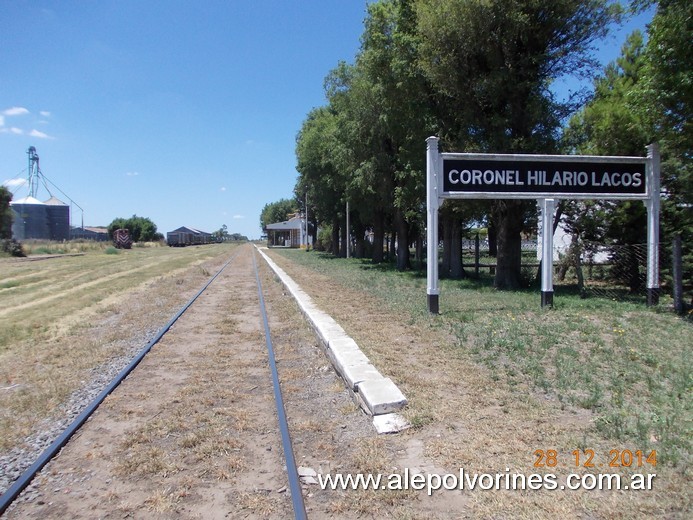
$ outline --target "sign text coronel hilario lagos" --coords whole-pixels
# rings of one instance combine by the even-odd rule
[[[647,157],[602,156],[457,153],[439,153],[439,137],[432,136],[426,139],[426,179],[427,305],[430,313],[439,314],[438,254],[439,244],[439,225],[438,212],[441,204],[447,199],[536,199],[541,209],[542,229],[547,230],[553,227],[556,199],[603,199],[642,200],[647,210],[647,304],[656,305],[659,297],[659,247],[660,181],[660,158],[658,145],[652,144],[647,147]],[[542,233],[541,307],[553,307],[553,233]]]
[[[443,192],[451,194],[460,193],[500,194],[505,195],[529,194],[567,198],[578,196],[608,195],[625,196],[636,198],[647,196],[646,160],[618,162],[613,159],[607,162],[593,161],[570,161],[570,156],[560,156],[560,160],[555,159],[533,160],[516,156],[500,159],[446,157],[443,153]]]

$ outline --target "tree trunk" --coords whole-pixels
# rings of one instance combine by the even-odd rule
[[[340,255],[338,255],[342,258],[346,258],[348,249],[350,246],[349,242],[348,237],[349,230],[347,229],[346,224],[341,228],[341,232]]]
[[[309,233],[312,238],[311,243],[314,248],[317,243],[317,222],[311,222],[309,221],[308,225]]]
[[[494,282],[495,288],[503,290],[513,290],[518,289],[522,286],[521,271],[521,234],[524,218],[524,206],[521,201],[509,200],[500,200],[494,202],[494,219],[497,225],[497,267]]]
[[[582,269],[581,258],[581,248],[577,248],[577,253],[575,256],[575,265],[577,281],[579,293],[581,297],[585,297],[585,293],[584,278]],[[576,238],[576,244],[577,242],[577,236]]]
[[[452,226],[451,222],[452,218],[448,215],[444,213],[440,215],[440,221],[442,225],[442,237],[443,245],[442,260],[440,270],[440,277],[445,278],[449,277],[451,269],[452,231]]]
[[[337,257],[341,256],[340,255],[340,225],[339,218],[335,217],[332,224],[332,254]]]
[[[395,224],[397,231],[397,242],[396,246],[397,250],[397,271],[403,271],[411,268],[409,249],[409,225],[400,210],[396,210],[395,217]]]
[[[634,295],[642,289],[642,281],[640,274],[639,264],[635,245],[628,245],[626,248],[626,266],[630,292]]]
[[[496,225],[492,217],[489,222],[488,231],[489,257],[496,257],[498,252],[497,241],[497,230]]]
[[[365,228],[360,219],[356,219],[352,224],[354,228],[354,239],[355,243],[354,252],[354,257],[359,258],[363,258],[365,253]]]
[[[462,228],[460,218],[454,215],[451,220],[451,240],[450,263],[450,276],[455,279],[463,278],[464,274],[462,263]]]
[[[384,214],[379,211],[375,213],[373,231],[373,244],[372,259],[373,263],[382,263],[384,260],[383,247],[384,249]]]
[[[416,238],[416,251],[415,255],[416,257],[417,267],[420,271],[425,269],[424,264],[424,255],[423,238],[419,232]]]

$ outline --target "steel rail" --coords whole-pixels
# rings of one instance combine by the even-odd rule
[[[86,407],[51,445],[43,451],[36,461],[14,482],[0,498],[0,516],[4,513],[9,506],[28,485],[36,475],[67,443],[70,439],[88,419],[105,399],[127,377],[171,327],[235,258],[238,254],[237,250],[232,256],[220,269],[199,291],[196,295],[191,298],[138,354],[115,378],[107,387],[92,400],[90,404]]]
[[[278,417],[282,441],[282,445],[285,458],[295,520],[303,520],[307,519],[304,501],[289,432],[284,403],[279,380],[266,310],[259,273],[256,261],[255,251],[253,249],[253,265],[258,288],[258,293],[268,353]]]

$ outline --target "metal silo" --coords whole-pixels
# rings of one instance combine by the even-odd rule
[[[11,208],[14,212],[14,219],[12,227],[13,237],[18,240],[31,239],[50,239],[50,235],[47,216],[46,205],[33,197],[29,196],[10,203]]]
[[[70,239],[70,207],[62,201],[53,196],[44,202],[46,211],[48,229],[51,240],[61,241]]]

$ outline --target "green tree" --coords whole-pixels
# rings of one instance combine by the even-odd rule
[[[548,3],[543,0],[512,1],[508,0],[421,0],[417,3],[418,25],[421,36],[420,63],[438,98],[443,145],[454,150],[505,153],[550,153],[556,151],[560,122],[574,106],[569,102],[559,103],[548,89],[552,80],[565,75],[585,75],[592,71],[595,63],[590,54],[592,44],[606,34],[609,23],[616,19],[618,13],[607,0],[591,0],[587,1],[559,0]],[[503,290],[521,286],[521,232],[528,214],[534,209],[528,204],[518,201],[494,201],[491,208],[491,223],[497,231],[498,253],[495,286]]]
[[[341,220],[344,215],[345,197],[345,171],[338,166],[339,155],[343,150],[336,135],[337,121],[334,110],[326,106],[311,110],[298,135],[296,145],[297,169],[299,176],[294,192],[299,203],[302,207],[307,195],[310,207],[309,216],[319,222],[329,225],[332,236],[330,243],[332,253],[336,255],[340,253],[340,237]]]
[[[289,215],[297,210],[295,201],[288,199],[281,199],[273,203],[269,203],[264,206],[260,216],[260,224],[262,229],[264,230],[268,224],[286,221]]]
[[[128,219],[120,218],[114,219],[107,227],[110,239],[116,229],[128,229],[131,238],[133,242],[143,242],[160,240],[163,236],[157,232],[157,227],[148,217],[140,217],[134,215]]]
[[[693,164],[691,152],[693,148],[693,68],[690,63],[693,52],[693,3],[682,0],[661,0],[649,28],[649,36],[645,51],[645,61],[643,77],[635,94],[643,118],[651,129],[652,139],[660,143],[662,156],[662,182],[664,198],[662,206],[664,239],[676,234],[681,234],[684,244],[690,244],[693,239],[693,213],[690,209],[693,202]]]
[[[217,240],[221,242],[222,241],[228,240],[230,235],[229,236],[227,225],[223,224],[221,228],[213,232],[212,231],[212,236]]]
[[[12,238],[12,233],[13,213],[10,204],[12,198],[12,194],[8,189],[3,186],[0,186],[0,239],[8,240]]]
[[[693,147],[693,127],[691,123],[693,95],[693,70],[690,66],[690,57],[693,52],[693,7],[688,1],[660,1],[648,32],[648,40],[645,45],[643,35],[637,31],[629,37],[619,58],[605,69],[604,74],[596,80],[594,96],[571,120],[564,134],[564,140],[568,150],[580,153],[619,155],[643,155],[645,146],[653,142],[660,143],[662,183],[661,243],[668,244],[673,235],[681,234],[688,260],[685,264],[690,279],[692,268],[690,244],[693,234],[693,216],[690,208],[693,201],[693,171],[690,152]],[[620,203],[609,201],[597,201],[586,203],[571,202],[567,211],[574,233],[591,239],[608,241],[618,244],[643,243],[646,226],[646,212],[642,203],[631,201]],[[638,289],[637,273],[634,268],[630,283],[632,289]]]
[[[425,137],[432,132],[429,114],[430,99],[427,95],[426,82],[418,67],[417,60],[418,41],[414,3],[409,0],[383,0],[369,5],[361,47],[353,66],[341,63],[326,79],[326,89],[329,102],[328,110],[334,122],[327,134],[331,136],[326,142],[329,150],[332,195],[340,197],[332,217],[333,236],[337,227],[343,227],[344,205],[348,200],[351,208],[351,220],[358,252],[365,230],[369,228],[373,231],[372,259],[376,262],[383,261],[383,242],[387,225],[397,236],[397,268],[402,269],[409,267],[409,244],[417,226],[421,227],[424,158],[422,151]]]
[[[621,56],[614,62],[607,65],[602,75],[594,80],[594,93],[591,100],[571,118],[563,136],[563,141],[566,152],[599,155],[642,155],[651,136],[640,109],[637,104],[637,98],[634,93],[642,81],[645,63],[643,35],[640,31],[636,31],[628,37],[621,51]]]
[[[429,85],[418,64],[420,37],[417,27],[415,3],[411,0],[391,0],[369,4],[361,50],[356,60],[356,69],[361,80],[360,90],[364,104],[362,128],[366,130],[366,141],[369,145],[370,157],[360,164],[361,169],[371,170],[384,213],[389,214],[397,240],[397,269],[402,270],[410,268],[409,247],[413,235],[421,235],[414,230],[423,228],[423,213],[422,196],[425,191],[425,161],[424,146],[425,138],[435,131]]]
[[[582,109],[571,118],[563,136],[566,152],[593,155],[619,155],[642,156],[648,143],[652,138],[650,131],[637,104],[638,97],[634,95],[643,79],[645,64],[645,51],[643,34],[637,31],[629,36],[621,51],[621,56],[607,66],[603,74],[596,79],[593,98]],[[646,232],[647,218],[644,204],[639,201],[628,201],[618,202],[606,200],[593,201],[568,201],[563,205],[570,229],[575,238],[609,242],[622,245],[642,243]],[[636,261],[632,263],[630,286],[637,291],[639,281]]]

